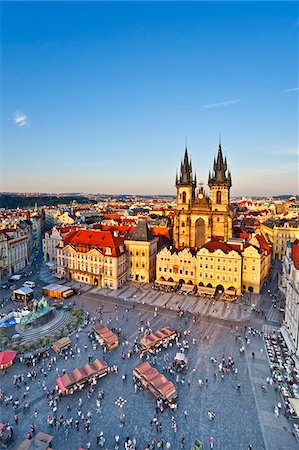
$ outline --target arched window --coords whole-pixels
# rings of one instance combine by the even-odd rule
[[[182,227],[185,227],[185,222],[182,222]]]
[[[216,203],[221,204],[221,193],[218,189],[216,196]]]
[[[183,201],[182,199],[183,203],[186,203],[186,192],[184,191],[182,195]]]

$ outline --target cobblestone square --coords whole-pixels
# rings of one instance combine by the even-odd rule
[[[192,320],[178,317],[172,312],[164,311],[154,317],[152,308],[133,307],[120,304],[119,309],[115,312],[115,300],[105,297],[102,322],[110,327],[118,327],[128,337],[121,340],[120,346],[109,354],[104,352],[100,346],[94,351],[87,335],[90,325],[79,333],[78,345],[81,354],[67,360],[58,355],[56,366],[46,371],[46,378],[40,371],[41,363],[36,365],[37,378],[31,382],[27,377],[28,368],[18,361],[5,373],[1,373],[1,388],[7,396],[12,395],[20,400],[19,408],[14,412],[12,404],[1,408],[2,421],[6,420],[13,424],[14,413],[19,414],[19,424],[14,426],[15,434],[14,449],[19,444],[28,432],[33,422],[37,429],[54,434],[53,449],[86,447],[87,442],[91,442],[91,448],[98,448],[97,436],[102,430],[106,439],[106,449],[114,449],[114,437],[119,434],[122,444],[127,436],[136,437],[138,450],[145,449],[148,443],[156,439],[171,443],[173,449],[179,449],[181,438],[185,437],[185,448],[190,448],[195,439],[201,439],[206,449],[209,445],[209,439],[213,435],[216,449],[246,449],[250,443],[254,449],[265,449],[264,440],[248,366],[250,362],[246,353],[240,353],[240,342],[236,337],[235,331],[228,326],[221,326],[210,323],[193,324]],[[157,432],[155,428],[150,426],[150,422],[155,414],[156,401],[153,395],[144,390],[139,390],[135,394],[132,374],[133,368],[141,361],[138,355],[123,359],[122,352],[126,353],[132,346],[136,337],[141,337],[142,333],[138,331],[149,320],[151,329],[156,330],[165,326],[182,331],[189,330],[191,335],[187,337],[190,347],[187,355],[189,362],[189,369],[184,375],[184,384],[173,375],[165,374],[176,385],[178,393],[178,410],[173,413],[168,409],[158,413],[158,421],[162,423],[162,432]],[[57,429],[50,428],[47,423],[47,415],[53,416],[53,410],[48,406],[46,394],[40,387],[40,383],[44,381],[49,392],[55,387],[56,371],[61,374],[63,369],[72,370],[87,363],[89,355],[104,359],[109,366],[118,365],[118,371],[100,379],[91,398],[87,398],[87,388],[70,396],[62,398],[59,402],[56,417],[63,416],[61,426]],[[217,365],[222,359],[222,354],[226,358],[233,356],[238,373],[227,373],[222,381]],[[78,401],[81,396],[83,404],[81,410],[84,415],[91,413],[91,432],[84,431],[82,421],[77,432],[74,423],[78,416]],[[26,398],[31,404],[29,412],[23,412],[24,394],[26,387],[23,383],[19,389],[13,385],[13,376],[21,373],[25,376],[26,384],[29,388]],[[176,344],[158,353],[156,364],[157,369],[162,372],[165,365],[164,356],[168,354],[168,361],[172,361],[177,349]],[[125,414],[125,424],[121,428],[119,418],[120,410],[114,403],[120,397],[126,400],[123,410]],[[95,309],[101,305],[100,297],[94,296],[95,300],[86,299],[91,316],[95,316]],[[100,409],[96,403],[97,393],[103,389],[105,394]],[[63,421],[73,416],[73,425],[66,433]],[[208,380],[208,387],[199,387],[198,379]],[[177,433],[171,427],[172,415],[177,423]],[[212,422],[208,417],[208,411],[213,411],[216,416]],[[211,363],[211,357],[218,359],[216,364]],[[241,384],[241,393],[237,392],[237,384]],[[76,342],[76,336],[72,335],[72,343]],[[123,374],[127,374],[127,380],[122,380]],[[81,295],[78,303],[85,300]],[[261,338],[255,337],[260,342],[256,345],[261,345]],[[50,357],[55,354],[51,349]],[[213,371],[217,371],[216,378]]]

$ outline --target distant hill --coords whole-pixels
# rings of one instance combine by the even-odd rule
[[[19,207],[20,209],[25,208],[34,208],[36,203],[38,207],[45,206],[56,206],[59,204],[69,204],[73,201],[75,201],[79,204],[92,203],[96,203],[96,202],[83,196],[70,195],[61,197],[62,196],[24,196],[13,194],[5,194],[1,193],[0,196],[0,207],[2,208],[15,209]]]
[[[275,199],[287,200],[291,197],[295,197],[298,202],[299,198],[299,195],[285,194],[283,195],[273,196],[273,199]]]

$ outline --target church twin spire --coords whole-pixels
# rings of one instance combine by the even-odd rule
[[[193,186],[193,185],[196,180],[196,176],[195,175],[195,180],[193,180],[192,168],[192,164],[191,159],[189,159],[188,151],[186,146],[185,148],[184,159],[181,163],[180,170],[180,175],[178,176],[177,172],[176,175],[176,186],[180,185]]]
[[[232,185],[231,174],[229,170],[227,168],[227,163],[226,156],[223,161],[223,157],[221,143],[219,142],[218,152],[217,157],[217,159],[214,158],[213,169],[212,174],[209,170],[208,185],[210,186],[214,184],[220,183],[221,184],[225,184],[230,188]]]
[[[231,174],[229,170],[228,170],[226,157],[223,159],[222,149],[220,140],[219,143],[217,158],[218,159],[214,158],[213,168],[212,172],[209,170],[208,182],[208,186],[219,183],[222,184],[226,184],[230,188],[232,185]],[[176,176],[175,183],[176,186],[182,185],[183,186],[192,186],[195,191],[197,186],[196,173],[193,180],[192,167],[192,163],[189,157],[186,143],[185,149],[184,158],[181,162],[180,173],[176,172]]]

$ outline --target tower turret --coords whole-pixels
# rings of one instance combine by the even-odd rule
[[[212,232],[212,237],[222,238],[223,240],[227,240],[232,234],[232,225],[229,213],[230,197],[230,189],[232,185],[231,174],[227,169],[227,162],[226,157],[223,158],[221,142],[219,142],[217,158],[214,158],[212,174],[211,172],[209,172],[208,181],[208,185],[210,189],[210,197],[213,215]]]

